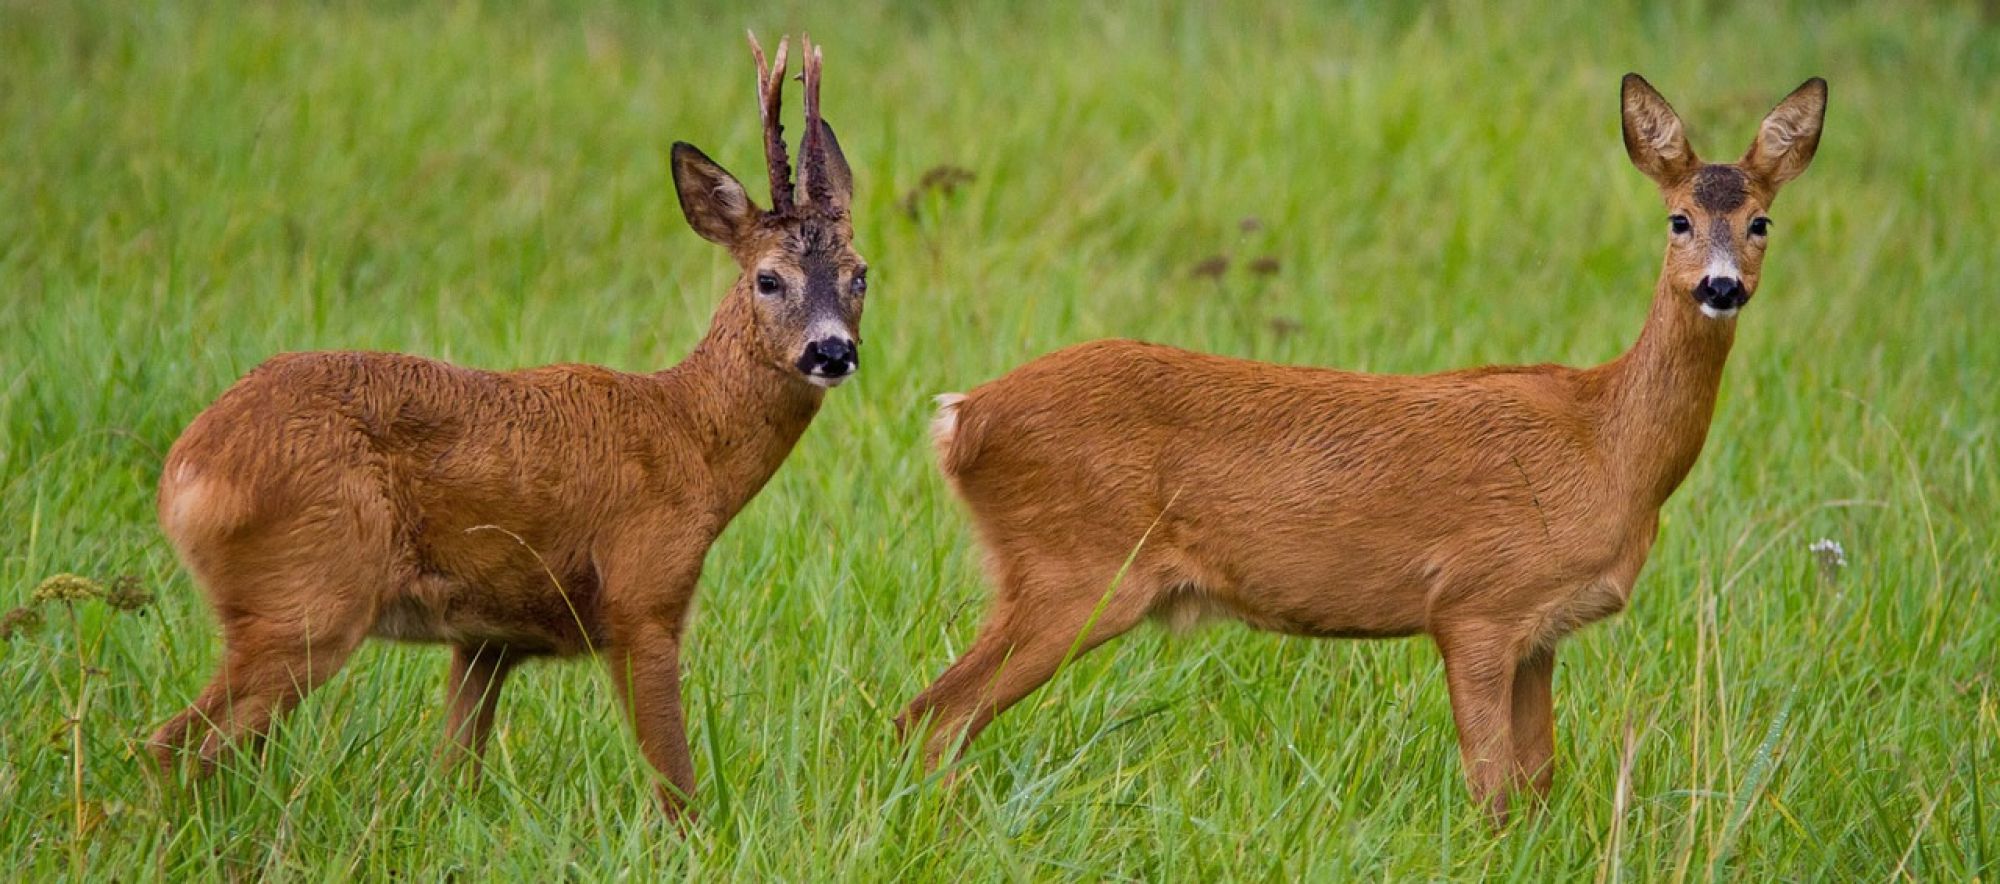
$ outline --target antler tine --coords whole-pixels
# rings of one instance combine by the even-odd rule
[[[767,64],[764,52],[753,32],[746,32],[757,66],[760,115],[764,131],[764,144],[774,212],[781,213],[792,211],[794,195],[786,146],[781,123],[782,92],[789,37],[782,37],[774,57]]]
[[[822,57],[820,48],[811,42],[809,35],[802,35],[805,113],[805,132],[802,138],[800,180],[807,204],[815,205],[832,205],[832,197],[829,191],[819,98]]]

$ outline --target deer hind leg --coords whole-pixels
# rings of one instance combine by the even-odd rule
[[[194,703],[161,728],[151,740],[155,758],[163,768],[171,768],[177,756],[199,737],[199,772],[208,774],[231,748],[263,736],[275,717],[286,711],[339,670],[365,635],[366,621],[332,625],[322,632],[304,628],[294,622],[242,617],[228,626],[224,662]]]
[[[265,733],[272,721],[337,672],[367,635],[390,568],[387,554],[357,527],[327,531],[302,539],[295,525],[268,534],[284,544],[283,549],[270,542],[238,545],[187,558],[220,615],[225,648],[221,665],[193,704],[163,725],[149,741],[152,754],[163,769],[173,769],[180,754],[198,745],[199,773],[209,773],[232,746]]]
[[[504,646],[481,643],[476,645],[462,644],[453,646],[450,671],[446,687],[447,709],[444,751],[450,761],[471,761],[476,771],[492,729],[502,687],[508,675],[521,657]]]
[[[1115,586],[1106,586],[1105,576],[1117,573],[1117,566],[1084,568],[1058,567],[1035,573],[1030,568],[1004,586],[972,646],[911,703],[895,722],[905,739],[924,738],[923,759],[926,768],[936,768],[955,747],[969,744],[994,718],[1047,682],[1066,662],[1122,634],[1143,620],[1158,596],[1162,583],[1156,578],[1129,573]]]
[[[226,682],[219,673],[199,694],[190,706],[167,721],[147,740],[147,747],[158,767],[164,772],[171,772],[189,743],[197,739],[205,738],[208,728],[221,717],[221,712],[227,697]]]

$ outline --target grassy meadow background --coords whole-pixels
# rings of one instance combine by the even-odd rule
[[[952,7],[890,2],[602,7],[581,4],[0,2],[0,609],[23,605],[49,575],[133,576],[159,600],[138,614],[61,601],[0,649],[0,860],[17,878],[714,878],[815,880],[1266,879],[1283,877],[1963,880],[2000,875],[2000,392],[2000,10],[1986,5],[1620,3],[1391,5],[1154,4]],[[1678,106],[1707,157],[1737,156],[1766,108],[1811,74],[1831,80],[1831,104],[1817,164],[1780,199],[1762,293],[1745,313],[1706,454],[1664,514],[1661,538],[1627,612],[1566,642],[1557,675],[1559,784],[1545,813],[1496,835],[1465,798],[1438,658],[1427,642],[1320,643],[1219,626],[1176,638],[1147,629],[1082,660],[986,734],[954,791],[926,779],[894,741],[889,717],[969,642],[985,597],[965,519],[935,474],[925,436],[931,394],[968,387],[1062,344],[1119,334],[1254,358],[1406,373],[1491,362],[1607,361],[1637,336],[1665,240],[1665,212],[1618,142],[1617,78],[1639,69]],[[181,796],[145,776],[134,742],[193,697],[220,650],[210,615],[155,527],[151,500],[163,451],[200,408],[267,355],[310,348],[384,348],[498,369],[567,360],[655,370],[689,350],[736,269],[680,219],[665,160],[671,141],[694,141],[765,197],[744,28],[811,33],[827,47],[825,102],[856,170],[858,245],[874,267],[861,376],[835,393],[791,460],[711,552],[684,666],[703,823],[683,835],[664,823],[598,665],[535,665],[510,682],[485,783],[467,788],[436,766],[444,650],[373,643],[283,726],[265,751]],[[1845,548],[1845,567],[1822,565],[1807,546],[1825,538]]]

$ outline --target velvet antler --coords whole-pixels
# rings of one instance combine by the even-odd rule
[[[808,34],[802,37],[805,114],[805,132],[802,139],[801,154],[800,184],[807,204],[816,207],[830,207],[834,205],[828,168],[819,98],[822,56],[820,49],[811,42]]]
[[[790,176],[791,172],[781,123],[782,91],[789,38],[782,37],[774,58],[767,64],[764,52],[753,32],[748,32],[748,39],[757,64],[759,105],[764,134],[764,144],[774,213],[789,213],[793,209],[794,191]],[[808,79],[809,96],[813,88],[814,79]],[[808,133],[813,125],[808,122]]]

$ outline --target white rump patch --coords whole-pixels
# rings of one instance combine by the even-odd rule
[[[964,394],[956,393],[945,393],[937,396],[938,411],[932,423],[931,430],[934,443],[941,447],[948,446],[956,430],[958,421],[957,408],[965,398]]]
[[[164,520],[170,525],[178,528],[187,524],[192,516],[206,508],[209,489],[194,465],[186,461],[181,461],[172,468],[166,493],[167,505]]]

